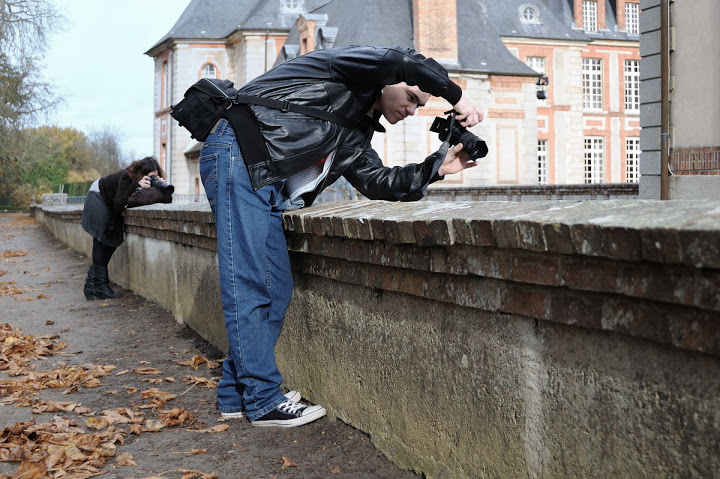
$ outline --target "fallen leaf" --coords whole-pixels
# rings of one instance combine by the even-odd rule
[[[160,420],[154,419],[147,419],[143,424],[142,432],[157,432],[165,428],[164,422]]]
[[[4,250],[0,255],[0,257],[5,258],[9,258],[22,257],[28,255],[27,251],[17,250]]]
[[[204,433],[218,433],[223,432],[229,429],[231,427],[227,424],[223,424],[219,425],[213,426],[212,427],[204,429],[187,429],[191,432]]]
[[[177,364],[188,366],[192,367],[197,370],[200,365],[207,362],[208,361],[205,357],[198,355],[194,355],[190,360],[180,361],[176,361]]]
[[[93,417],[89,417],[91,418],[86,419],[86,425],[91,428],[93,429],[97,429],[98,430],[106,428],[109,424],[109,422],[101,418]]]
[[[335,465],[330,470],[331,473],[336,474],[340,473],[341,472],[341,468],[339,466]]]
[[[143,375],[162,374],[160,373],[162,372],[155,368],[136,368],[131,371],[136,374]]]
[[[122,453],[117,456],[116,463],[120,466],[137,466],[137,463],[133,460],[133,456],[129,453]]]
[[[283,469],[291,467],[297,467],[297,464],[289,458],[284,456],[282,456],[282,466],[281,468]]]
[[[192,449],[191,451],[187,451],[173,452],[172,454],[178,455],[183,454],[193,455],[202,454],[208,453],[208,449]]]

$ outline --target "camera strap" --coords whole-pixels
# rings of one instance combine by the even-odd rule
[[[453,113],[450,117],[450,123],[447,136],[443,142],[438,150],[442,157],[443,162],[448,152],[450,147],[450,139],[452,135],[452,129],[454,125],[455,119],[455,114]]]

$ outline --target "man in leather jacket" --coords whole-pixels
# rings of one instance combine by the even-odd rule
[[[280,109],[257,105],[233,106],[232,123],[222,118],[206,139],[200,157],[200,174],[216,220],[220,281],[229,348],[218,390],[218,403],[222,418],[248,417],[254,426],[298,426],[325,416],[325,408],[298,403],[299,393],[292,391],[283,396],[280,387],[283,379],[275,363],[274,349],[292,293],[292,279],[281,217],[282,212],[288,205],[309,206],[323,189],[343,176],[366,198],[409,202],[423,197],[430,183],[474,165],[459,144],[449,150],[444,160],[435,154],[420,163],[387,168],[369,144],[375,131],[385,131],[378,121],[381,115],[392,125],[412,115],[433,96],[444,98],[457,112],[457,121],[467,128],[483,120],[483,114],[466,97],[440,64],[407,48],[345,47],[312,52],[280,65],[244,86],[239,93],[273,99],[326,111],[343,120],[335,122]]]

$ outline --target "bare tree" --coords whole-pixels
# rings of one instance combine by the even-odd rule
[[[89,135],[90,141],[90,147],[92,158],[92,163],[95,169],[105,175],[118,170],[125,166],[128,162],[125,154],[121,146],[122,135],[115,129],[109,126],[106,126],[100,129],[90,131]]]
[[[34,119],[39,112],[45,111],[57,104],[58,100],[52,95],[50,85],[39,80],[39,72],[47,43],[47,35],[63,20],[49,0],[0,0],[0,141],[13,129],[25,126]]]

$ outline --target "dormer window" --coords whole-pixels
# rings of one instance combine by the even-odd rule
[[[628,34],[639,35],[639,7],[638,3],[631,3],[629,2],[625,4],[625,14],[626,30]]]
[[[598,32],[598,2],[595,0],[583,0],[582,4],[583,26],[584,30],[588,32]]]
[[[216,68],[213,64],[209,63],[203,66],[201,73],[201,78],[208,78],[213,79],[217,78],[216,73]]]
[[[304,5],[304,0],[281,0],[281,9],[282,13],[296,13],[298,14],[303,13]]]
[[[539,11],[535,5],[527,4],[521,6],[518,10],[519,18],[522,23],[531,23],[535,24],[540,23],[539,18]]]

